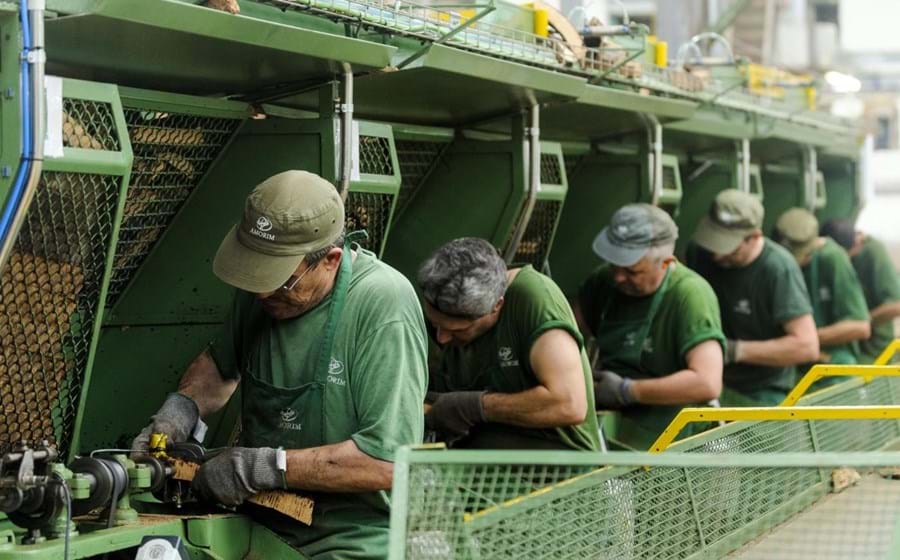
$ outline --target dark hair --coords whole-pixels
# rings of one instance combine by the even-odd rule
[[[856,232],[853,223],[848,220],[832,220],[823,225],[820,230],[821,235],[830,237],[845,249],[849,251],[855,243],[856,239]]]
[[[507,266],[494,246],[482,239],[469,237],[453,240],[438,248],[421,266],[418,272],[418,284],[425,300],[437,310],[447,315],[463,318],[473,319],[489,314],[505,292],[507,285]]]

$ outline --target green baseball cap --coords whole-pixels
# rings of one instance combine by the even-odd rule
[[[694,234],[693,240],[700,246],[713,253],[722,255],[734,252],[746,237],[762,227],[764,212],[762,204],[758,198],[752,194],[734,189],[725,189],[718,194],[712,204],[707,215],[702,218]]]
[[[678,228],[668,213],[657,207],[644,203],[625,205],[614,213],[609,224],[595,238],[592,245],[593,251],[601,258],[616,266],[633,266],[653,247],[674,243],[678,236]]]
[[[274,175],[255,187],[246,200],[242,220],[232,228],[222,241],[213,262],[213,271],[223,281],[242,290],[255,293],[271,292],[283,285],[295,271],[307,254],[323,249],[340,237],[344,226],[344,209],[342,201],[334,186],[319,176],[303,171],[291,170]]]
[[[776,223],[775,230],[777,240],[790,251],[799,264],[803,262],[815,249],[818,238],[818,221],[814,214],[803,208],[796,207],[790,209],[781,215]]]

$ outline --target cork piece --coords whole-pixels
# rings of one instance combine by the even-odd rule
[[[227,12],[232,14],[236,14],[240,13],[240,9],[237,0],[208,0],[206,4],[207,7],[218,10]]]
[[[853,485],[857,484],[861,478],[860,474],[855,469],[847,468],[839,468],[831,472],[832,486],[832,492],[838,493]]]
[[[277,490],[258,493],[247,500],[254,504],[274,510],[303,523],[311,526],[314,501],[308,498],[292,492]],[[173,469],[172,479],[189,482],[193,480],[200,465],[196,463],[177,459],[169,459]]]

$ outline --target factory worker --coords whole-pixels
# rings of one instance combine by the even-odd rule
[[[594,365],[594,391],[597,409],[619,409],[615,439],[635,449],[646,451],[684,405],[699,405],[718,398],[722,387],[723,350],[725,342],[716,295],[704,279],[676,260],[673,255],[678,229],[668,213],[650,204],[630,204],[619,209],[593,242],[593,250],[605,263],[593,272],[580,287],[575,312],[583,331],[595,337],[599,359]]]
[[[425,424],[453,447],[478,448],[598,450],[599,438],[589,366],[582,338],[567,300],[553,281],[530,266],[509,270],[495,248],[484,239],[460,238],[441,246],[422,264],[417,276],[425,314],[431,325],[432,338],[439,348],[439,363],[430,370],[428,409]]]
[[[855,364],[859,362],[858,342],[870,338],[869,316],[864,295],[855,271],[846,252],[832,239],[819,236],[818,221],[812,213],[803,208],[792,208],[780,216],[775,227],[775,238],[790,251],[801,268],[810,299],[820,345],[820,354],[816,363]],[[833,377],[822,380],[827,384],[831,384],[843,378]]]
[[[822,234],[829,236],[846,249],[859,279],[866,300],[871,322],[871,334],[869,338],[859,342],[860,363],[871,364],[894,338],[894,322],[900,315],[900,278],[884,244],[871,236],[855,229],[850,221],[833,221],[823,225]]]
[[[770,406],[779,404],[793,386],[795,366],[812,362],[819,356],[819,344],[808,295],[799,266],[788,251],[762,235],[764,210],[760,201],[751,194],[729,188],[719,193],[698,226],[688,250],[688,265],[708,281],[719,298],[723,329],[727,338],[724,374],[723,406],[755,405]]]
[[[275,513],[259,515],[258,519],[309,558],[384,558],[387,554],[389,515],[388,491],[392,482],[392,458],[398,446],[421,442],[423,433],[422,408],[427,374],[427,339],[420,305],[411,284],[404,276],[344,237],[344,207],[334,186],[314,174],[288,170],[264,181],[248,195],[241,219],[220,244],[212,269],[222,281],[238,288],[222,333],[188,368],[180,384],[135,443],[136,448],[145,447],[149,432],[165,432],[178,442],[193,433],[200,419],[222,408],[237,387],[242,384],[241,446],[229,449],[201,465],[192,487],[208,500],[235,506],[259,491],[282,488],[297,489],[312,497],[316,504],[311,528]]]

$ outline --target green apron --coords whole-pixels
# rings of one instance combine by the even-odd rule
[[[352,255],[350,244],[357,236],[353,233],[347,236],[339,270],[331,296],[325,328],[320,341],[313,381],[296,387],[275,387],[256,377],[249,366],[249,356],[242,377],[242,425],[240,445],[250,447],[282,447],[288,449],[310,448],[338,442],[327,441],[325,431],[326,423],[348,421],[342,418],[328,417],[326,403],[333,399],[351,399],[349,387],[327,382],[333,344],[352,276]],[[381,558],[387,555],[388,525],[387,511],[382,516],[365,505],[362,494],[303,492],[314,500],[313,526],[306,527],[293,520],[268,511],[256,510],[255,517],[311,558]],[[258,346],[251,351],[259,352]]]
[[[819,287],[819,252],[815,251],[812,256],[810,267],[811,288],[809,290],[810,300],[814,319],[817,326],[826,324],[826,319],[822,305]],[[829,364],[856,364],[858,360],[850,348],[841,346],[833,349],[822,349],[830,354]],[[818,381],[810,388],[809,393],[850,379],[846,376],[827,377]],[[797,369],[805,374],[814,364],[808,364]],[[838,294],[833,294],[834,298]]]
[[[601,362],[612,364],[623,369],[620,373],[626,375],[630,373],[636,378],[650,378],[654,376],[643,369],[640,363],[645,342],[649,334],[653,321],[668,288],[670,272],[668,269],[664,280],[652,297],[649,311],[644,318],[631,320],[611,321],[606,319],[616,296],[609,297],[601,314],[595,338]],[[682,407],[678,406],[652,405],[634,405],[616,412],[618,416],[615,433],[610,434],[611,438],[637,450],[646,450],[653,444],[661,432],[666,428]]]

